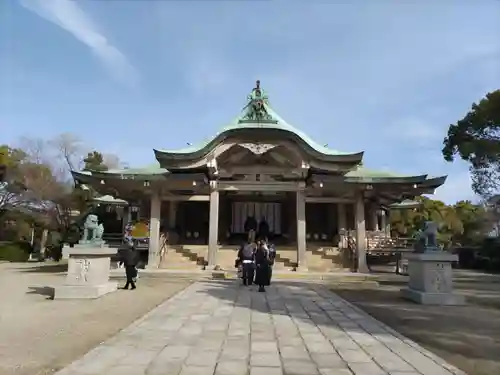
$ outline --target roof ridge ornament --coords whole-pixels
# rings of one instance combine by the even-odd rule
[[[260,80],[256,80],[256,85],[253,89],[251,93],[247,96],[248,104],[243,108],[244,114],[242,118],[237,122],[242,123],[252,123],[256,122],[261,123],[271,123],[275,124],[278,123],[268,111],[267,107],[269,106],[269,98],[265,91],[260,87]]]

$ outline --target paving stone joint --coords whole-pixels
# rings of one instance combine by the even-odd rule
[[[263,293],[259,293],[253,288],[244,287],[235,281],[204,281],[193,284],[63,370],[55,375],[313,375],[467,375],[383,324],[322,286],[309,283],[296,283],[276,282]]]

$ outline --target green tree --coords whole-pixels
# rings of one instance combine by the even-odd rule
[[[0,184],[0,215],[5,214],[6,210],[13,208],[24,203],[27,197],[26,188],[26,180],[32,173],[28,174],[27,178],[25,178],[24,173],[25,169],[30,169],[26,153],[19,149],[10,147],[7,145],[2,145],[0,148],[0,163],[3,168],[3,180]]]
[[[475,192],[485,198],[489,197],[499,188],[500,174],[500,90],[489,93],[478,104],[474,103],[471,109],[464,117],[455,124],[450,125],[447,136],[444,140],[444,145],[442,153],[446,161],[453,161],[456,154],[469,163],[473,182],[472,187]]]
[[[454,241],[462,245],[473,245],[478,243],[484,239],[487,228],[487,213],[483,206],[474,204],[469,201],[458,201],[453,207],[457,216],[462,223],[463,228],[463,232],[455,237]]]
[[[439,224],[439,230],[438,241],[446,247],[451,246],[454,242],[454,238],[458,235],[462,234],[464,229],[460,219],[452,206],[448,206],[444,202],[437,200],[433,200],[423,196],[414,198],[422,204],[418,208],[412,209],[392,210],[390,216],[392,230],[397,235],[403,237],[413,237],[417,232],[423,228],[424,221],[433,221]]]
[[[87,155],[84,159],[84,166],[83,170],[100,172],[108,170],[108,166],[104,163],[104,159],[103,154],[97,151],[92,151],[87,154]]]

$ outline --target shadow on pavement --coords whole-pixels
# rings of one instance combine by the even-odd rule
[[[469,298],[467,306],[423,306],[401,299],[399,288],[407,284],[405,279],[388,281],[375,289],[330,288],[338,295],[405,336],[413,340],[450,363],[473,375],[500,374],[500,310],[484,306]],[[240,286],[238,279],[229,281],[210,281],[211,287],[205,292],[216,298],[233,302],[237,306],[249,307],[253,311],[283,315],[288,315],[297,320],[305,320],[332,327],[339,327],[348,332],[370,332],[371,327],[366,328],[355,317],[355,311],[318,283],[277,281],[263,293],[258,293],[255,286],[251,288]],[[325,302],[331,303],[336,308],[332,319],[332,311],[327,309]],[[391,336],[390,331],[378,332],[378,336]]]
[[[375,290],[359,290],[332,288],[335,292],[382,322],[428,349],[444,359],[465,371],[470,375],[484,375],[500,372],[500,310],[494,305],[500,302],[500,293],[491,300],[480,297],[469,296],[475,291],[467,291],[467,306],[425,306],[416,304],[401,298],[399,290],[400,284],[396,288],[394,283],[388,283]],[[455,284],[457,290],[462,289],[460,283]]]
[[[42,264],[27,268],[18,268],[19,271],[25,273],[52,273],[50,274],[62,273],[67,272],[68,268],[68,266],[65,262],[61,264]]]
[[[34,294],[44,296],[48,297],[46,298],[48,299],[53,299],[54,297],[54,289],[50,287],[45,286],[43,287],[33,286],[35,287],[29,287],[29,290],[25,293],[30,294]]]

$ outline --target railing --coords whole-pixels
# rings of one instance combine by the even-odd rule
[[[107,242],[123,242],[123,234],[119,233],[104,233],[103,236],[103,240]]]
[[[401,237],[391,238],[382,232],[368,232],[366,240],[366,248],[367,264],[370,269],[370,264],[369,259],[384,257],[395,259],[396,262],[395,273],[399,275],[402,261],[402,254],[406,252],[412,252],[414,248],[415,240],[414,238],[405,238]],[[346,233],[347,239],[347,247],[349,251],[351,266],[351,271],[356,272],[358,267],[357,250],[355,231],[349,231]]]

